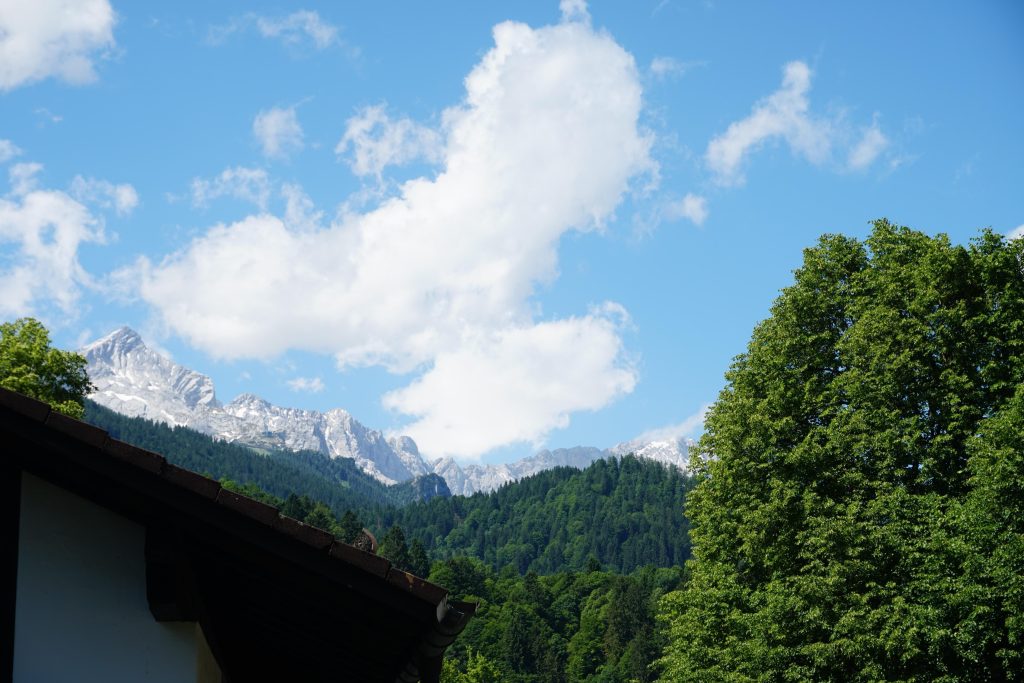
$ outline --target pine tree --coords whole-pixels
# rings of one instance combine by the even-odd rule
[[[411,566],[410,557],[405,535],[402,529],[397,525],[393,525],[386,533],[379,543],[378,554],[389,560],[392,564],[400,569],[407,570]]]

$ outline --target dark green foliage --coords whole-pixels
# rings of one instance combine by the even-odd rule
[[[361,532],[365,525],[359,517],[351,510],[346,510],[338,522],[338,535],[341,540],[346,543],[352,543]]]
[[[299,496],[294,493],[289,493],[287,497],[280,506],[280,512],[284,515],[299,520],[304,520],[312,511],[314,502],[306,496]]]
[[[665,680],[781,680],[906,681],[1008,680],[1020,676],[1022,639],[1021,442],[1020,386],[1024,376],[1024,240],[1008,243],[989,231],[966,248],[879,220],[866,242],[830,235],[805,252],[804,263],[726,376],[728,384],[709,414],[700,448],[700,483],[687,501],[695,549],[687,589],[669,594],[662,602],[661,617],[671,641],[662,660]]]
[[[559,683],[583,681],[617,683],[652,681],[657,675],[652,665],[665,642],[655,628],[655,607],[663,594],[680,586],[681,570],[644,568],[626,577],[604,572],[565,572],[543,577],[529,572],[525,577],[499,576],[478,561],[458,558],[435,562],[430,579],[449,587],[455,597],[466,597],[479,603],[477,615],[449,649],[443,680],[460,681],[486,680],[519,683]],[[480,665],[479,658],[490,668],[491,678],[468,677]]]
[[[440,498],[382,512],[380,526],[399,524],[411,538],[421,539],[431,557],[442,558],[466,555],[479,558],[494,568],[512,566],[518,574],[533,570],[543,574],[568,569],[583,570],[591,560],[612,570],[627,572],[644,565],[669,566],[682,563],[689,555],[687,523],[682,513],[683,501],[691,480],[675,469],[629,456],[621,459],[599,460],[586,469],[555,468],[502,487],[496,492],[465,497]]]
[[[337,522],[331,510],[325,505],[321,503],[317,503],[310,512],[303,520],[305,523],[329,532],[335,535],[339,534]]]
[[[378,549],[378,554],[391,561],[392,564],[403,570],[408,570],[411,563],[405,534],[399,526],[393,524],[388,530],[380,541]]]
[[[425,549],[422,543],[419,539],[414,539],[409,547],[409,565],[406,569],[418,577],[425,577],[429,575],[430,569],[430,562]]]
[[[85,397],[93,388],[86,372],[87,363],[84,357],[77,353],[51,348],[48,330],[34,318],[21,318],[15,321],[0,324],[0,386],[48,403],[58,412],[81,419],[84,411],[83,404]]]

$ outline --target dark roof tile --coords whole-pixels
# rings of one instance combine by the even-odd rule
[[[45,420],[45,425],[57,431],[72,437],[91,446],[102,448],[110,438],[107,432],[89,424],[76,419],[51,410]]]
[[[447,590],[439,586],[430,583],[410,573],[391,567],[386,578],[388,582],[433,603],[440,603],[448,594]]]
[[[390,567],[390,562],[384,558],[358,549],[341,541],[335,541],[331,546],[329,552],[330,556],[359,567],[382,578],[386,576]]]
[[[199,494],[210,499],[215,499],[221,487],[218,482],[167,462],[162,477],[171,483]]]
[[[218,504],[246,515],[270,527],[275,527],[279,520],[278,508],[274,507],[225,488],[221,487],[216,499]]]
[[[121,441],[110,439],[104,448],[107,453],[118,459],[140,468],[159,475],[166,464],[165,458],[158,454],[133,446]]]
[[[0,393],[0,405],[11,409],[25,416],[40,422],[45,421],[51,410],[49,404],[9,390],[2,390]]]
[[[334,541],[333,535],[328,532],[313,526],[306,524],[287,516],[280,515],[277,525],[277,528],[284,533],[297,539],[306,544],[322,550],[328,549]]]

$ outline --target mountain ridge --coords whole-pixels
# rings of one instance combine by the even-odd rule
[[[468,495],[495,490],[506,484],[555,467],[566,466],[582,469],[599,459],[631,454],[687,470],[690,441],[680,438],[655,441],[628,441],[606,449],[584,446],[544,450],[511,463],[462,465],[449,457],[426,462],[413,439],[407,436],[390,436],[365,426],[342,408],[320,411],[277,406],[252,393],[243,393],[224,405],[217,397],[212,378],[176,363],[146,345],[139,334],[128,327],[121,327],[80,349],[89,364],[87,369],[96,389],[89,397],[98,404],[130,417],[143,417],[176,426],[186,426],[224,441],[265,449],[320,452],[330,457],[352,458],[360,469],[384,484],[394,484],[435,472],[444,479],[453,495]]]

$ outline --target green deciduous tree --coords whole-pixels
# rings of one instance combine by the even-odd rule
[[[1020,670],[1021,633],[1021,425],[1015,395],[1024,377],[1024,241],[1008,242],[987,230],[966,248],[879,220],[866,241],[828,235],[805,253],[804,263],[726,375],[728,384],[708,416],[696,463],[700,483],[687,500],[694,554],[688,587],[662,599],[660,619],[671,640],[661,661],[664,680],[906,680],[1006,680]]]
[[[84,397],[93,389],[86,372],[87,363],[84,357],[76,353],[52,348],[48,330],[37,320],[30,318],[21,318],[13,322],[0,324],[0,386],[49,403],[54,410],[80,419],[84,414]]]

